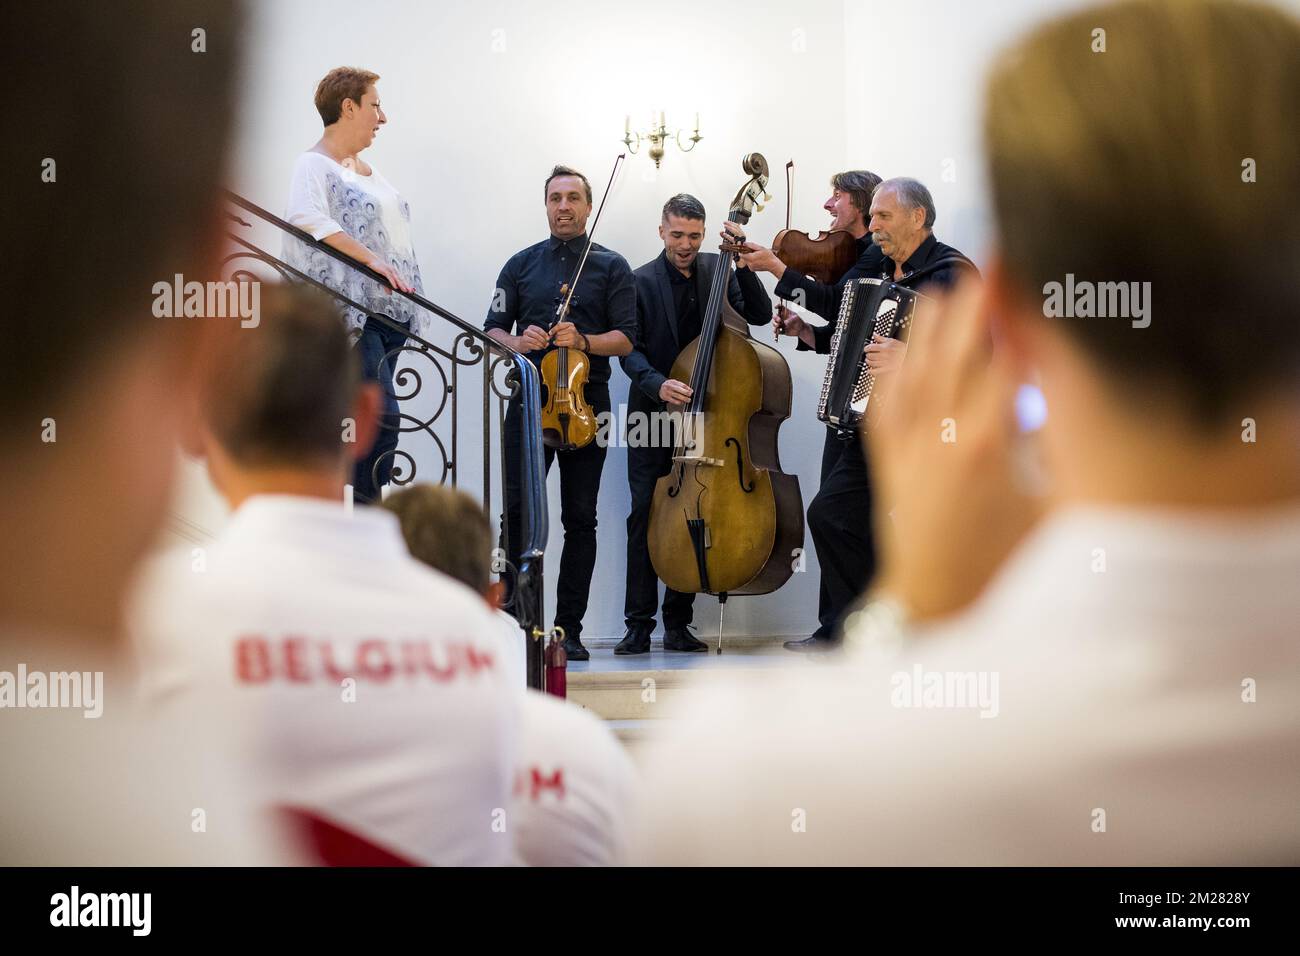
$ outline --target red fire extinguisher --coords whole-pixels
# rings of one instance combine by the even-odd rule
[[[548,644],[545,650],[545,691],[562,699],[567,697],[566,673],[567,669],[567,655],[564,648],[564,640],[565,634],[563,628],[557,626],[552,629]]]

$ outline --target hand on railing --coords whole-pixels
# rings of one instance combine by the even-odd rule
[[[439,316],[485,345],[514,351],[512,346],[488,335],[481,329],[426,298],[406,284],[367,248],[344,233],[337,233],[318,239],[261,207],[228,190],[221,190],[231,203],[304,243],[354,268],[367,269],[375,280],[387,282],[401,293],[408,295],[421,309]],[[230,234],[234,241],[255,251],[264,259],[273,259],[246,239]],[[342,298],[338,291],[317,282],[318,286],[335,298]],[[418,336],[410,336],[426,348],[431,346]],[[352,308],[365,308],[355,303],[348,302]],[[299,278],[309,278],[297,272]]]
[[[396,269],[391,266],[378,256],[371,254],[368,259],[363,261],[364,265],[385,278],[393,289],[411,294],[416,291],[414,287],[404,281]]]

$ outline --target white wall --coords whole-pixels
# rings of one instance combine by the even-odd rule
[[[468,320],[482,323],[499,268],[513,252],[546,236],[542,184],[555,161],[576,165],[601,189],[621,145],[625,113],[644,129],[652,109],[666,110],[670,125],[689,125],[699,111],[704,139],[689,156],[671,146],[657,176],[645,153],[629,157],[604,213],[597,238],[637,266],[658,254],[658,212],[666,197],[683,190],[701,197],[717,225],[743,179],[741,155],[761,150],[777,172],[773,204],[752,220],[752,235],[766,242],[784,222],[784,160],[797,159],[798,223],[807,228],[823,224],[824,183],[831,172],[844,166],[842,3],[817,0],[795,14],[775,4],[698,4],[678,1],[634,8],[578,0],[557,15],[538,3],[399,3],[281,2],[257,5],[242,134],[231,188],[279,213],[293,160],[319,136],[320,124],[310,101],[315,83],[329,68],[345,63],[381,73],[379,91],[390,120],[367,155],[411,202],[428,297]],[[599,562],[586,627],[588,635],[621,635],[627,509],[626,450],[609,450],[599,505]],[[815,626],[816,571],[798,576],[777,595],[730,603],[727,630],[796,635]],[[820,362],[797,369],[795,418],[782,430],[782,453],[788,469],[801,472],[807,499],[814,493],[823,430],[812,418],[811,397],[820,383]],[[559,523],[558,473],[550,479],[552,526],[548,607],[552,611],[562,532]],[[616,363],[610,389],[615,403],[625,400],[628,383]],[[462,434],[460,453],[465,464],[480,456],[474,434]],[[471,470],[460,483],[478,492],[478,471]],[[700,622],[716,621],[716,612],[701,601]],[[429,455],[428,441],[412,446]]]
[[[784,162],[796,159],[794,226],[811,231],[823,226],[826,180],[837,169],[867,167],[885,176],[912,175],[931,185],[939,212],[936,234],[983,262],[989,233],[978,136],[980,80],[997,46],[1049,11],[1075,5],[1064,0],[979,3],[942,0],[925,4],[808,0],[799,8],[773,0],[703,4],[676,0],[635,6],[575,0],[562,5],[510,1],[443,3],[281,0],[257,5],[233,189],[280,213],[293,160],[321,131],[311,100],[318,77],[339,64],[362,66],[382,74],[378,89],[390,120],[367,156],[410,200],[428,297],[480,325],[500,266],[513,252],[546,236],[541,186],[552,163],[564,162],[585,170],[599,191],[619,150],[625,112],[644,128],[651,110],[667,110],[670,125],[687,125],[698,110],[705,138],[689,156],[670,146],[658,175],[644,154],[629,157],[607,207],[597,238],[637,266],[658,254],[658,210],[668,195],[687,190],[703,200],[716,226],[743,178],[738,160],[752,149],[766,154],[773,171],[773,204],[750,222],[750,236],[766,242],[785,222]],[[627,494],[625,450],[610,449],[599,504],[599,559],[585,631],[590,637],[621,634]],[[782,344],[796,382],[793,415],[781,431],[782,464],[800,477],[805,504],[815,493],[824,431],[813,415],[825,360]],[[817,564],[810,552],[807,569],[775,594],[730,603],[728,632],[761,635],[807,635],[816,624]],[[560,547],[558,474],[551,475],[550,610]],[[222,519],[193,481],[182,509],[212,526]],[[700,599],[697,623],[716,628],[716,604]],[[480,459],[474,432],[460,442],[464,465]],[[616,365],[610,391],[616,404],[626,398],[627,381]],[[478,469],[470,467],[460,483],[478,492]],[[427,456],[428,444],[412,443],[413,454]]]

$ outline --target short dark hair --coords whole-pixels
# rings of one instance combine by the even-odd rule
[[[211,361],[210,379],[204,391],[203,412],[211,432],[230,457],[243,466],[309,466],[338,459],[344,449],[344,420],[350,415],[361,378],[360,364],[335,307],[325,294],[297,283],[261,283],[259,325],[244,329],[239,322],[226,325]]]
[[[672,197],[664,204],[662,214],[662,221],[666,222],[671,215],[686,219],[703,221],[707,218],[704,206],[696,197],[683,192]]]
[[[419,561],[461,582],[479,594],[485,595],[491,583],[491,557],[494,539],[490,522],[479,503],[466,492],[450,487],[423,483],[408,487],[391,494],[383,502],[381,506],[397,515],[409,551]]]
[[[589,204],[593,201],[592,189],[587,177],[577,170],[568,166],[557,164],[553,168],[546,181],[544,189],[544,198],[549,198],[549,185],[554,178],[567,176],[580,178],[584,186],[587,200]]]
[[[218,190],[225,171],[243,21],[239,6],[224,2],[140,2],[127,15],[117,5],[51,0],[8,7],[0,50],[7,64],[39,60],[40,68],[21,71],[18,90],[33,119],[18,126],[13,154],[22,170],[8,177],[6,212],[10,225],[0,237],[0,298],[10,305],[2,322],[8,344],[0,351],[0,404],[7,412],[0,430],[7,438],[16,426],[29,436],[31,415],[52,416],[88,382],[88,372],[151,340],[172,342],[188,334],[178,320],[153,317],[151,287],[180,273],[188,279],[216,278],[199,272],[218,263],[221,205]],[[205,52],[194,52],[196,26],[202,26]],[[49,323],[43,327],[21,304],[30,303]],[[129,109],[106,108],[106,104],[131,104]]]
[[[869,211],[872,194],[877,185],[881,182],[881,177],[873,172],[865,170],[850,170],[834,174],[831,179],[832,188],[848,194],[852,205],[865,216]]]
[[[906,177],[897,177],[879,183],[875,188],[874,192],[890,191],[894,192],[902,206],[907,209],[923,209],[925,214],[923,226],[928,229],[932,228],[936,220],[936,208],[931,194],[927,187],[918,180]]]
[[[1175,394],[1192,419],[1212,429],[1239,418],[1240,402],[1296,385],[1300,372],[1300,139],[1294,97],[1300,86],[1300,19],[1273,6],[1217,0],[1143,0],[1094,7],[1048,22],[1002,56],[991,74],[985,96],[984,133],[998,238],[1007,274],[1024,297],[1041,301],[1050,283],[1063,283],[1068,275],[1093,283],[1147,282],[1156,305],[1147,328],[1112,319],[1055,317],[1096,365],[1122,388],[1154,386]],[[1114,37],[1143,37],[1142,43],[1113,42],[1103,55],[1094,54],[1086,38],[1101,25]],[[1207,248],[1216,260],[1230,255],[1236,270],[1205,267]]]
[[[319,81],[314,97],[314,103],[325,126],[329,126],[340,120],[342,104],[345,99],[350,99],[359,106],[367,88],[380,79],[379,75],[371,71],[350,67],[339,67],[332,70]]]

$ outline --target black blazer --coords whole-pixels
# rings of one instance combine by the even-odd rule
[[[662,255],[634,270],[637,310],[637,335],[632,352],[620,358],[620,364],[631,380],[628,403],[629,410],[652,411],[665,407],[658,393],[680,351],[690,343],[678,341],[676,310],[667,270],[670,266]],[[733,308],[751,325],[768,324],[772,318],[772,304],[769,295],[756,275],[749,269],[733,270],[729,283],[728,299]],[[697,257],[694,278],[697,284],[697,296],[703,314],[719,254],[702,252]]]

